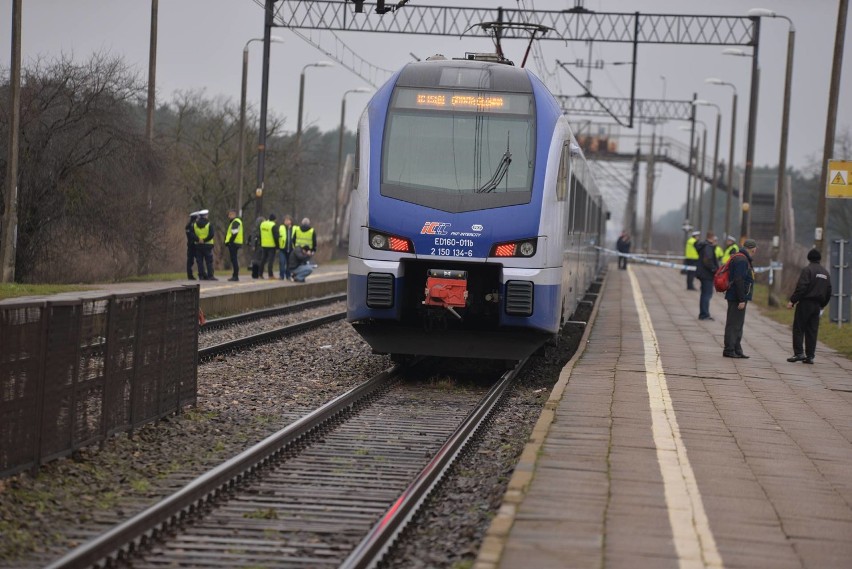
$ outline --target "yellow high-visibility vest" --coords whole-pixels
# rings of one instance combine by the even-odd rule
[[[685,251],[685,258],[689,260],[699,260],[699,255],[695,247],[697,240],[696,238],[691,236],[686,242]]]
[[[266,248],[276,248],[275,240],[272,234],[273,227],[276,225],[275,221],[269,220],[265,220],[260,225],[261,247]]]
[[[243,244],[244,235],[242,222],[239,217],[235,217],[230,223],[225,237],[225,243],[227,244],[232,242],[239,245]],[[235,235],[233,232],[234,227],[235,229],[235,224],[237,224],[238,231]]]
[[[728,262],[733,254],[737,253],[739,250],[738,244],[734,243],[725,249],[722,259],[723,264]]]
[[[194,232],[197,238],[201,241],[207,243],[210,232],[211,224],[207,223],[203,228],[201,226],[200,228],[196,221],[193,225]]]
[[[299,226],[294,226],[292,230],[293,242],[293,246],[294,248],[306,246],[313,249],[314,245],[313,243],[314,229],[313,227],[303,232]]]

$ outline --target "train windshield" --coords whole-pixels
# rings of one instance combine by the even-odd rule
[[[535,117],[534,100],[531,94],[404,88],[397,88],[394,93],[383,142],[381,194],[449,212],[469,211],[530,202],[535,158]]]

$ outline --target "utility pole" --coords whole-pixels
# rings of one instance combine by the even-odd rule
[[[264,9],[265,13],[263,45],[262,78],[260,116],[258,143],[257,183],[255,193],[255,219],[259,218],[263,211],[263,195],[265,176],[265,163],[267,120],[270,51],[271,41],[271,29],[273,25],[275,4],[276,0],[266,0]],[[254,229],[254,223],[250,226]]]
[[[848,6],[848,0],[839,0],[839,6],[834,55],[829,94],[829,98],[822,165],[818,193],[818,202],[815,235],[815,248],[820,250],[824,259],[828,259],[828,252],[825,244],[827,239],[828,214],[826,205],[826,192],[828,172],[828,162],[833,156],[835,137],[835,131],[842,64]]]
[[[744,168],[744,174],[742,196],[742,212],[740,234],[741,241],[750,236],[750,212],[752,193],[752,183],[754,152],[756,129],[759,85],[760,79],[760,73],[758,61],[758,54],[760,23],[760,17],[752,17],[754,34],[752,60],[751,80],[746,153],[746,162]]]
[[[636,235],[636,204],[638,192],[639,172],[639,165],[641,152],[638,146],[632,164],[632,173],[630,190],[629,190],[623,225],[625,230],[630,234],[633,239]]]
[[[655,162],[655,131],[652,135],[650,153],[647,161],[646,184],[645,209],[643,228],[643,250],[645,254],[650,253],[651,243],[651,233],[653,209],[653,194]]]
[[[4,195],[4,207],[2,219],[2,235],[0,235],[0,268],[3,282],[14,282],[15,276],[17,228],[18,161],[20,118],[21,46],[22,0],[13,0],[12,9],[12,18],[9,113],[9,142],[6,181]]]
[[[146,135],[146,139],[150,144],[153,139],[153,133],[155,102],[156,68],[157,40],[158,4],[158,0],[151,0],[151,22],[149,52],[148,86],[147,101]]]

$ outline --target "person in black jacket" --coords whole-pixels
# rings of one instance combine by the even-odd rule
[[[187,260],[186,264],[187,276],[188,280],[196,280],[196,279],[193,273],[193,269],[196,259],[196,251],[195,246],[197,239],[194,229],[194,225],[198,217],[198,211],[190,213],[189,220],[185,227],[187,243]]]
[[[713,232],[709,231],[706,235],[706,239],[696,244],[696,249],[699,255],[699,257],[696,267],[696,276],[700,282],[699,316],[699,320],[714,320],[710,314],[709,307],[714,291],[714,286],[713,281],[715,273],[719,266],[716,251],[717,238]]]
[[[630,252],[631,242],[630,235],[624,230],[616,241],[616,251],[622,254],[618,256],[618,268],[623,270],[627,269],[628,256]]]
[[[209,211],[205,209],[198,212],[198,219],[193,225],[194,233],[196,237],[196,260],[198,264],[199,280],[219,280],[214,276],[213,261],[214,233],[214,229],[208,218]]]
[[[754,278],[753,257],[757,250],[757,245],[755,241],[747,238],[739,254],[732,256],[729,266],[730,285],[724,296],[728,303],[724,337],[723,357],[732,358],[749,358],[749,356],[743,353],[741,343],[747,305],[753,298]]]
[[[312,273],[314,266],[311,262],[313,254],[309,245],[306,244],[300,247],[295,246],[290,254],[288,262],[288,269],[292,275],[293,281],[301,283],[305,282],[306,277]]]
[[[788,363],[801,361],[806,364],[813,364],[814,359],[821,311],[830,302],[832,291],[829,272],[820,263],[822,254],[816,249],[811,249],[806,256],[810,264],[802,269],[794,292],[790,297],[787,306],[789,310],[795,306],[794,322],[792,328],[792,335],[794,356],[787,359]],[[804,349],[802,349],[804,339]]]

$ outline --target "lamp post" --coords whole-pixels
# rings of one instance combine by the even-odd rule
[[[758,55],[757,48],[759,40],[760,18],[754,18],[755,22],[754,29],[754,44],[753,53],[749,54],[738,48],[726,48],[722,54],[743,57],[752,57],[752,62],[750,96],[746,146],[746,158],[744,170],[743,188],[741,193],[742,203],[740,230],[740,240],[745,239],[750,233],[750,209],[753,163],[757,116],[758,96],[760,70],[758,64]]]
[[[341,115],[338,150],[337,173],[336,179],[338,186],[337,185],[334,202],[334,211],[332,241],[335,248],[339,241],[338,236],[339,218],[339,213],[340,189],[343,185],[341,178],[343,150],[343,146],[345,123],[345,118],[346,96],[351,93],[371,93],[372,90],[368,88],[356,88],[345,91],[342,97],[341,108]]]
[[[787,157],[792,71],[795,37],[795,28],[793,22],[787,17],[768,9],[756,8],[749,10],[748,15],[754,17],[762,17],[781,18],[787,21],[789,25],[787,47],[785,79],[785,86],[781,125],[778,176],[776,191],[774,227],[774,232],[772,244],[772,262],[777,262],[780,250],[782,227],[781,215],[783,204],[787,162]],[[774,277],[771,284],[768,302],[770,306],[778,306],[778,296],[780,285],[780,279]]]
[[[706,158],[707,125],[702,121],[696,119],[695,124],[703,126],[702,135],[702,148],[700,156],[697,160],[700,165],[698,173],[695,177],[695,186],[697,187],[692,190],[698,195],[694,197],[694,201],[697,202],[697,214],[695,218],[695,222],[694,227],[699,228],[701,227],[703,196],[703,192]],[[693,127],[684,125],[678,128],[686,132],[691,132]]]
[[[721,110],[719,106],[709,101],[703,100],[696,100],[692,103],[697,106],[711,106],[715,108],[716,112],[716,123],[713,166],[713,184],[711,190],[710,207],[709,205],[707,230],[713,229],[715,210],[715,196],[718,188],[719,176],[718,161],[721,118]]]
[[[300,166],[301,154],[300,156],[303,118],[304,96],[305,76],[306,70],[310,67],[333,67],[334,63],[327,61],[317,61],[319,62],[310,63],[303,66],[300,76],[300,82],[297,127],[296,138],[295,142],[296,148],[296,154],[295,165],[296,173],[294,185],[293,206],[293,215],[295,220],[297,218]]]
[[[727,188],[724,226],[725,238],[730,234],[730,212],[733,194],[733,180],[734,160],[737,110],[737,102],[738,96],[736,87],[733,83],[727,82],[717,78],[708,78],[704,81],[709,84],[728,86],[733,90],[731,129],[729,155],[726,186]]]
[[[256,41],[263,41],[263,38],[252,38],[246,42],[243,52],[242,67],[241,99],[240,104],[239,133],[239,153],[238,176],[238,199],[236,207],[239,216],[242,218],[242,204],[244,184],[245,150],[245,125],[247,82],[249,50],[249,44]],[[270,41],[276,43],[283,43],[283,39],[277,36],[271,36]]]

